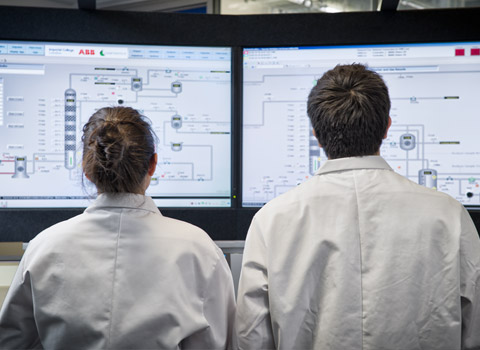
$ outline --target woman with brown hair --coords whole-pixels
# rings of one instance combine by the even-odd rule
[[[83,168],[85,175],[97,188],[98,198],[82,214],[48,228],[31,241],[19,267],[0,314],[0,349],[46,348],[51,349],[99,348],[118,349],[223,349],[228,347],[235,307],[232,277],[223,254],[205,232],[190,224],[162,216],[152,199],[144,195],[156,166],[155,139],[150,124],[135,109],[124,107],[98,109],[83,128]]]

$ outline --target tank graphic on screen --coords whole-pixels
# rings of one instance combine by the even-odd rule
[[[171,124],[172,128],[176,129],[180,129],[182,126],[182,117],[179,115],[174,115],[173,117],[172,115]]]
[[[403,134],[400,138],[400,148],[407,151],[412,150],[415,148],[415,135],[408,133],[407,134]]]
[[[19,178],[25,178],[25,179],[29,178],[28,174],[27,173],[27,159],[26,155],[21,157],[15,157],[15,169],[14,167],[15,172],[12,178],[18,179]]]
[[[182,91],[182,83],[180,81],[176,81],[171,84],[171,91],[176,94],[181,93]]]
[[[428,188],[437,189],[437,171],[433,169],[421,169],[419,172],[419,184],[424,186]]]
[[[76,91],[72,89],[67,89],[65,92],[65,158],[65,167],[70,170],[75,168],[76,160],[75,154],[76,150]]]
[[[172,151],[176,152],[180,152],[181,151],[183,147],[183,143],[181,142],[173,142],[175,143],[171,143],[171,147]]]
[[[142,91],[143,85],[142,78],[140,77],[133,77],[131,81],[131,87],[132,91]]]

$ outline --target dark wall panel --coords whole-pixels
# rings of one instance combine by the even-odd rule
[[[391,12],[383,13],[379,12],[322,14],[293,14],[234,16],[158,13],[72,10],[0,6],[0,35],[2,39],[18,39],[25,40],[34,39],[60,41],[95,41],[115,43],[137,43],[150,44],[240,46],[324,45],[339,44],[438,41],[479,40],[480,30],[477,24],[480,13],[480,8]]]

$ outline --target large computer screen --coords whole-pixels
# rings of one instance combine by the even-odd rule
[[[306,111],[306,100],[311,89],[324,72],[338,64],[362,63],[383,76],[389,89],[392,104],[391,117],[393,122],[387,137],[381,147],[381,154],[395,171],[418,183],[447,193],[467,206],[480,205],[480,136],[479,132],[480,100],[480,42],[459,42],[455,43],[436,43],[318,47],[246,48],[243,52],[243,95],[242,206],[247,207],[257,207],[310,178],[326,159],[311,131],[311,127]]]
[[[157,145],[158,165],[147,192],[160,207],[231,207],[231,115],[231,49],[226,47],[197,47],[118,45],[109,44],[0,41],[0,207],[81,207],[89,205],[94,189],[89,186],[82,186],[81,151],[82,126],[97,109],[107,106],[129,106],[137,109],[151,120],[159,141]]]

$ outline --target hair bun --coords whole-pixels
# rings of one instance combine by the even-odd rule
[[[85,172],[96,186],[99,192],[127,192],[138,193],[149,168],[151,158],[155,152],[154,134],[149,123],[134,109],[126,107],[116,107],[114,108],[102,108],[93,115],[85,126],[83,138],[84,146],[83,166]]]
[[[112,122],[106,121],[104,124],[98,127],[98,132],[95,139],[96,156],[98,160],[104,168],[114,171],[119,162],[121,162],[125,152],[124,137],[117,124]]]

